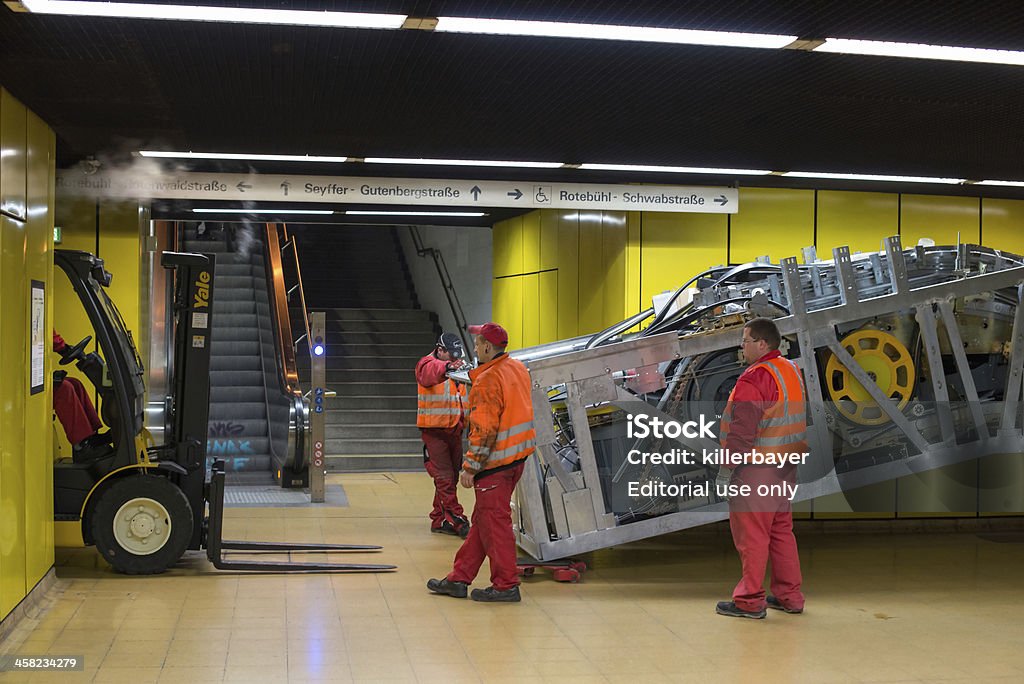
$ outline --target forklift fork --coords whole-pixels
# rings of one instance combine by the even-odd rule
[[[282,562],[247,560],[227,560],[224,556],[224,551],[270,552],[356,552],[381,550],[381,546],[369,545],[350,545],[235,541],[222,539],[225,483],[225,461],[217,460],[213,464],[208,496],[210,510],[207,529],[207,556],[216,569],[228,570],[282,572],[383,572],[397,569],[395,565],[379,564]]]

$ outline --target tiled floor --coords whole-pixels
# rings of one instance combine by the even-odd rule
[[[85,656],[84,672],[0,674],[0,682],[221,682],[390,681],[445,682],[809,682],[1024,682],[1024,583],[1024,535],[927,534],[915,535],[808,533],[799,536],[808,600],[805,615],[771,612],[764,622],[715,616],[714,603],[729,596],[739,564],[727,536],[696,530],[598,552],[585,558],[592,567],[581,584],[558,584],[542,573],[524,582],[522,604],[489,605],[428,594],[423,583],[446,573],[459,540],[428,533],[425,511],[431,496],[429,479],[419,474],[331,476],[345,487],[351,507],[320,509],[228,509],[227,537],[383,544],[383,553],[334,559],[392,562],[400,567],[395,573],[366,575],[242,575],[215,571],[200,553],[190,553],[181,567],[161,576],[134,578],[110,573],[92,549],[58,552],[58,582],[35,617],[26,620],[0,648],[5,653]]]

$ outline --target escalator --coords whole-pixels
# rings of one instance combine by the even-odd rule
[[[280,331],[272,304],[276,299],[272,248],[268,248],[268,230],[261,225],[203,222],[178,224],[177,231],[183,249],[191,252],[216,254],[215,286],[219,295],[214,304],[210,381],[211,387],[207,452],[211,458],[224,460],[228,485],[265,485],[284,479],[287,486],[305,486],[304,410],[300,393],[285,380],[287,361],[281,357],[281,339],[290,337],[290,330]]]

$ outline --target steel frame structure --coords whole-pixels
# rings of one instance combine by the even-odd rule
[[[640,334],[618,335],[652,310],[600,334],[513,352],[528,366],[533,384],[537,453],[526,469],[513,499],[517,542],[522,549],[538,560],[557,559],[726,519],[727,503],[718,499],[683,510],[622,524],[607,506],[587,408],[614,407],[630,412],[641,405],[648,414],[674,419],[644,397],[646,393],[672,386],[664,370],[681,359],[737,348],[742,324],[766,306],[776,312],[779,331],[801,351],[795,360],[802,369],[807,386],[810,458],[800,468],[798,502],[993,454],[1024,452],[1021,393],[1024,358],[1024,308],[1021,303],[1024,263],[1018,257],[975,245],[902,249],[899,238],[887,238],[880,253],[852,256],[848,247],[836,248],[831,261],[817,261],[813,248],[804,250],[804,265],[791,256],[776,266],[764,261],[714,272],[718,279],[695,295],[691,308],[676,316],[679,321],[704,321],[700,326],[672,330],[662,315]],[[840,342],[837,331],[862,321],[896,312],[914,317],[929,368],[943,369],[941,334],[947,343],[946,372],[929,374],[934,405],[919,415],[904,409],[886,395]],[[889,428],[906,446],[898,458],[842,469],[836,468],[835,441],[822,388],[819,354],[831,354],[867,391],[889,420]],[[1011,332],[1002,355],[1007,366],[1001,401],[984,400],[975,385],[954,307],[965,298],[1000,292],[1005,319],[1013,318]],[[570,429],[579,467],[566,468],[555,449]],[[561,391],[570,425],[556,421],[550,396]],[[714,441],[680,437],[678,441],[693,450],[718,448]],[[949,388],[954,380],[963,405],[952,409]],[[738,273],[754,274],[744,282],[729,278]],[[731,307],[738,315],[724,315]]]

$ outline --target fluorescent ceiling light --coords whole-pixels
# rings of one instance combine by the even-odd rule
[[[953,184],[963,184],[966,179],[909,176],[889,175],[858,174],[817,172],[790,171],[780,175],[792,177],[850,180],[882,181],[901,182],[928,183]]]
[[[993,180],[983,180],[973,184],[976,185],[1003,186],[1012,187],[1024,187],[1024,181],[1015,181]]]
[[[334,210],[320,210],[298,209],[285,208],[277,209],[256,209],[234,208],[193,208],[192,213],[220,213],[243,214],[300,214],[323,215],[330,215],[334,213]]]
[[[303,162],[346,162],[349,157],[338,156],[290,155],[266,154],[222,153],[211,152],[209,153],[199,152],[140,150],[139,155],[144,157],[159,158],[211,159],[232,160],[288,161]]]
[[[768,175],[773,172],[769,170],[734,169],[691,167],[660,166],[654,165],[631,165],[586,163],[578,165],[580,169],[618,171],[632,171],[677,173],[731,175]]]
[[[796,40],[797,36],[684,29],[541,21],[529,21],[452,17],[439,17],[434,31],[482,34],[594,39],[737,47],[766,48],[781,48]]]
[[[503,167],[538,168],[561,168],[563,163],[555,162],[505,161],[489,160],[428,159],[418,158],[393,158],[367,157],[363,161],[367,163],[422,165],[458,166]]]
[[[384,216],[424,216],[447,217],[480,217],[488,215],[483,212],[430,211],[384,211],[362,210],[348,210],[344,212],[347,215]]]
[[[813,51],[895,57],[947,60],[1015,65],[1024,65],[1024,52],[1004,50],[878,41],[829,38]]]
[[[201,6],[195,5],[107,2],[98,2],[71,0],[21,0],[21,4],[32,13],[126,18],[293,25],[316,26],[342,28],[364,28],[399,29],[405,21],[407,15],[346,12]]]

